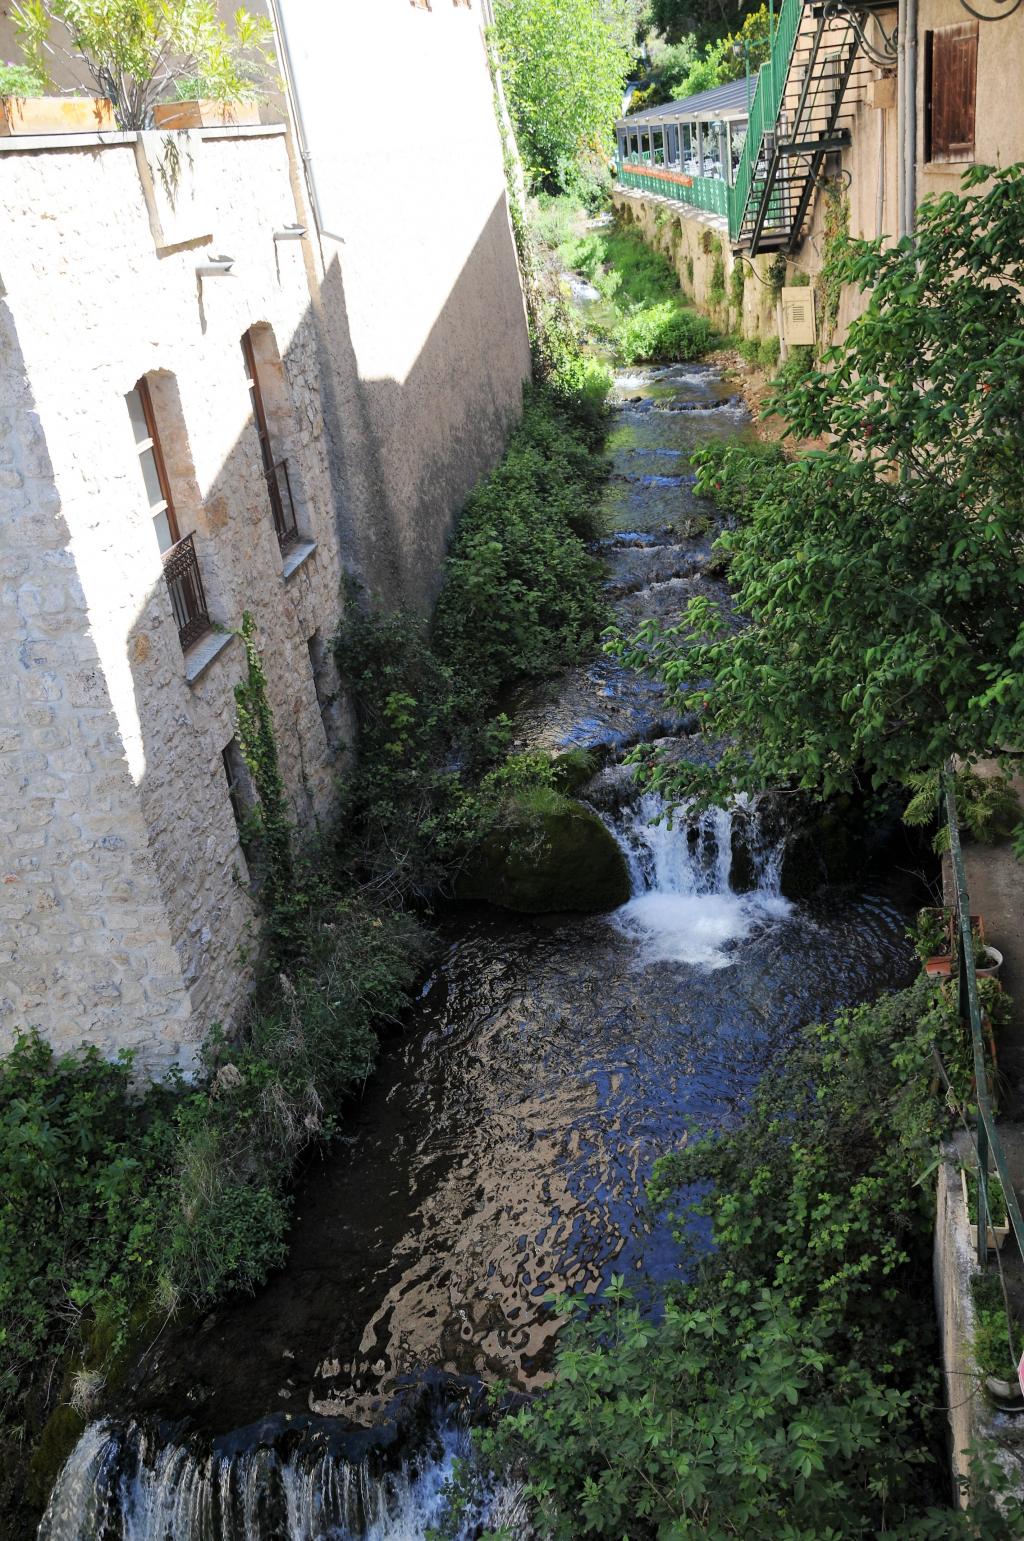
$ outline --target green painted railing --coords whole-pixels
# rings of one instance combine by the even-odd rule
[[[957,988],[958,1013],[962,1022],[969,1025],[972,1042],[977,1112],[977,1122],[973,1137],[978,1163],[977,1179],[978,1195],[977,1215],[978,1261],[983,1267],[987,1261],[989,1224],[992,1212],[989,1205],[988,1184],[990,1156],[1000,1180],[1008,1218],[1022,1256],[1024,1252],[1024,1223],[1008,1169],[1005,1154],[994,1120],[991,1102],[972,934],[970,903],[951,771],[947,770],[943,776],[944,804],[942,810],[949,830],[959,961]]]
[[[734,240],[739,236],[765,134],[775,130],[782,102],[791,56],[804,9],[803,0],[782,0],[774,30],[768,58],[760,69],[749,115],[747,136],[728,199],[729,234]]]
[[[665,167],[620,160],[618,164],[618,179],[622,184],[674,199],[684,204],[724,217],[728,217],[730,188],[726,182],[718,178],[689,176]]]

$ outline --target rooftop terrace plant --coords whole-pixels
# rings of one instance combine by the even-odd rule
[[[214,0],[17,0],[11,12],[29,70],[45,84],[50,83],[52,62],[59,57],[100,94],[113,102],[119,126],[126,131],[149,127],[155,103],[175,95],[177,81],[200,79],[208,96],[228,100],[254,96],[273,61],[271,22],[240,9],[235,12],[233,32],[220,20]]]

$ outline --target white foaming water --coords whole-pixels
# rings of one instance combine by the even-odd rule
[[[268,1444],[257,1444],[230,1454],[198,1454],[181,1445],[155,1443],[136,1425],[122,1429],[104,1420],[87,1427],[56,1484],[38,1533],[40,1541],[420,1541],[446,1514],[445,1486],[457,1459],[471,1453],[467,1429],[449,1426],[439,1429],[429,1451],[416,1452],[389,1470],[370,1457],[356,1463],[329,1449],[303,1447],[284,1457]],[[457,1534],[462,1539],[506,1525],[517,1538],[530,1536],[525,1500],[519,1485],[508,1483],[484,1492],[466,1511]]]
[[[640,942],[645,960],[679,962],[711,969],[725,968],[736,961],[736,945],[766,924],[789,915],[792,906],[780,893],[782,842],[767,846],[761,836],[755,805],[739,804],[736,817],[743,818],[755,885],[752,891],[738,894],[731,886],[734,814],[714,808],[691,820],[683,808],[670,828],[661,796],[651,791],[615,816],[610,826],[626,855],[634,896],[613,915],[614,923]]]

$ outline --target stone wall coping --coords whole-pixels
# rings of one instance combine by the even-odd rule
[[[0,137],[0,154],[12,154],[45,151],[69,151],[133,145],[141,138],[139,132],[111,130],[68,134],[18,135]],[[210,140],[239,139],[284,135],[287,131],[284,123],[247,125],[221,125],[188,130],[167,130],[166,132],[194,134],[197,138]]]
[[[282,568],[282,576],[286,581],[316,552],[317,547],[316,542],[310,541],[303,541],[292,548],[285,556]]]
[[[210,666],[217,656],[235,640],[237,633],[230,631],[211,631],[195,643],[185,655],[185,677],[189,685],[194,685]]]

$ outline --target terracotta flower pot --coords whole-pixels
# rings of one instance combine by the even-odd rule
[[[259,104],[253,101],[231,100],[197,99],[159,104],[153,109],[154,125],[159,128],[180,130],[197,128],[248,125],[259,124]]]
[[[0,136],[62,134],[108,131],[116,129],[112,103],[106,98],[66,97],[10,97],[0,97]]]

